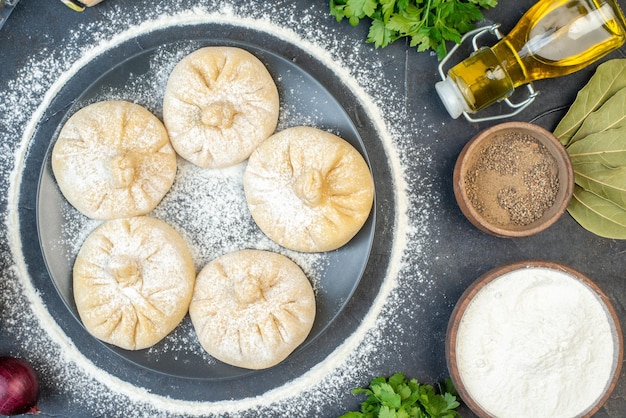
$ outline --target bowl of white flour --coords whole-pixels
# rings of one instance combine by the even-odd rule
[[[583,274],[567,266],[549,261],[532,260],[511,263],[489,271],[475,281],[462,295],[454,309],[448,325],[446,345],[446,358],[451,377],[463,401],[480,417],[549,417],[554,418],[589,417],[599,410],[610,395],[619,379],[623,357],[623,339],[618,317],[609,299],[595,283]]]

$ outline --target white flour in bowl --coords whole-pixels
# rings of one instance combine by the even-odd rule
[[[459,325],[456,343],[456,360],[462,382],[473,399],[485,410],[496,417],[514,418],[519,417],[577,417],[600,399],[609,384],[616,357],[615,335],[607,309],[598,296],[580,280],[562,271],[546,268],[530,267],[510,272],[490,282],[476,294],[465,310]]]

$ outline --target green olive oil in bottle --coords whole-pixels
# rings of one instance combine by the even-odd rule
[[[436,85],[437,91],[450,115],[455,119],[464,112],[475,113],[510,96],[516,87],[536,80],[567,75],[583,68],[623,45],[626,40],[626,19],[615,0],[542,0],[529,9],[511,32],[492,47],[480,48],[469,57],[449,70],[447,78]]]

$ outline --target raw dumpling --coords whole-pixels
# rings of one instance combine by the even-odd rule
[[[171,227],[163,221],[149,217],[135,217],[107,221],[92,232],[84,242],[75,261],[73,273],[73,288],[77,310],[86,329],[98,339],[127,350],[136,350],[149,347],[157,343],[176,327],[186,314],[191,300],[195,278],[195,271],[191,254],[183,238]]]
[[[103,101],[86,106],[70,117],[64,125],[52,153],[52,169],[60,189],[71,205],[90,218],[104,220],[143,215],[155,208],[172,186],[177,170],[176,154],[170,144],[166,129],[158,118],[140,105],[123,101]]]
[[[233,47],[205,47],[190,54],[181,60],[170,74],[164,95],[163,110],[164,123],[169,133],[172,144],[179,155],[198,166],[212,168],[230,166],[244,161],[256,147],[260,143],[273,133],[277,125],[279,112],[279,94],[273,79],[263,63],[252,54],[242,49]]]
[[[311,330],[315,316],[315,299],[313,290],[303,271],[293,262],[285,256],[272,252],[256,250],[243,250],[223,255],[206,265],[198,275],[189,313],[200,342],[209,354],[228,364],[249,369],[264,369],[278,364],[303,342]]]
[[[373,179],[365,160],[354,147],[344,140],[330,133],[311,127],[300,126],[286,129],[273,135],[257,148],[250,157],[244,175],[244,187],[247,203],[252,216],[259,227],[270,239],[289,249],[305,252],[318,252],[334,250],[344,245],[361,229],[368,217],[373,204],[374,188]]]

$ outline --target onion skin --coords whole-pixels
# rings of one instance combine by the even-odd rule
[[[39,413],[37,403],[39,395],[39,384],[37,376],[34,370],[30,364],[24,360],[12,357],[0,357],[0,414],[5,415],[15,415],[27,413]]]

